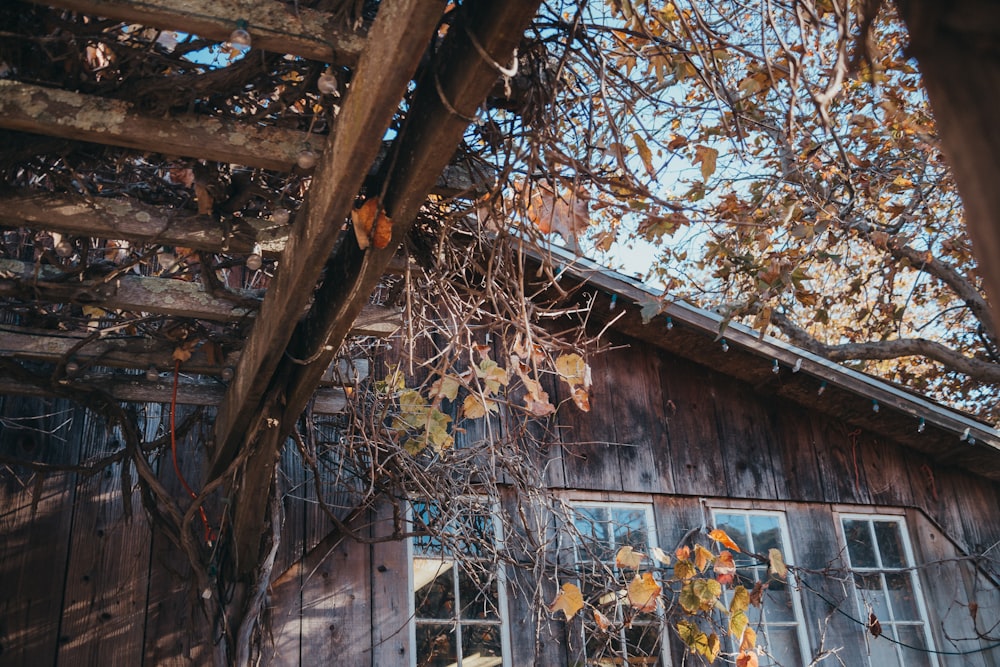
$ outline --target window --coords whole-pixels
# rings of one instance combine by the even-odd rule
[[[428,529],[433,535],[411,539],[412,626],[411,637],[416,667],[492,667],[509,665],[509,640],[506,633],[506,603],[502,568],[497,568],[495,554],[502,537],[500,524],[490,504],[474,500],[459,499],[444,510],[434,503],[411,502],[411,524],[415,530]]]
[[[788,582],[767,575],[767,564],[747,554],[766,555],[771,548],[778,549],[787,562],[794,562],[789,551],[790,542],[783,513],[777,512],[729,510],[712,510],[715,527],[724,530],[743,551],[733,554],[738,573],[733,585],[743,585],[749,592],[759,585],[763,590],[763,604],[759,607],[751,606],[747,613],[751,625],[757,633],[759,645],[765,647],[766,655],[760,657],[760,666],[790,667],[808,663],[808,655],[804,652],[808,644],[801,605],[790,574]],[[731,589],[726,592],[727,606],[732,594]]]
[[[616,593],[625,589],[636,573],[631,570],[620,571],[615,565],[616,554],[621,547],[628,546],[647,555],[656,544],[651,506],[639,504],[574,504],[574,535],[573,544],[575,564],[585,601],[603,614],[611,623],[605,630],[599,627],[589,612],[584,615],[584,648],[588,665],[661,665],[661,620],[657,612],[637,612]],[[653,562],[647,557],[643,565]]]
[[[933,650],[932,639],[928,631],[925,608],[918,580],[913,569],[913,558],[904,522],[901,517],[842,515],[841,522],[847,551],[848,565],[852,572],[859,611],[864,621],[870,624],[872,614],[881,626],[882,637],[869,637],[870,665],[877,667],[931,667],[937,665],[936,657],[927,651]]]

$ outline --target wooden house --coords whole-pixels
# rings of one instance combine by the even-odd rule
[[[538,418],[518,432],[502,411],[440,435],[455,442],[449,453],[416,457],[394,487],[371,473],[394,465],[377,446],[341,441],[339,416],[289,441],[303,410],[314,423],[344,411],[365,365],[338,368],[338,354],[349,333],[387,337],[399,314],[368,302],[433,191],[455,194],[478,179],[455,186],[446,172],[474,112],[493,90],[539,4],[536,0],[383,0],[371,24],[271,0],[48,0],[4,5],[23,51],[0,78],[0,131],[19,156],[97,154],[115,177],[159,154],[161,171],[191,168],[206,162],[319,184],[302,190],[293,219],[272,199],[219,215],[201,193],[191,211],[128,195],[84,187],[70,168],[55,185],[32,175],[0,193],[0,222],[17,250],[0,259],[0,667],[72,666],[285,665],[522,667],[526,665],[699,664],[736,607],[738,584],[764,601],[745,610],[756,639],[745,648],[721,631],[719,661],[781,665],[991,665],[1000,663],[1000,574],[995,563],[1000,536],[1000,432],[957,412],[736,325],[676,302],[644,324],[642,312],[658,296],[635,282],[555,249],[555,282],[577,296],[605,350],[579,361],[590,412],[573,409],[575,389],[550,373]],[[331,69],[351,85],[333,110],[305,88],[270,120],[241,104],[159,103],[172,67],[143,82],[139,104],[115,77],[103,78],[106,40],[139,64],[168,56],[159,31],[184,31],[220,43],[248,30],[291,82],[314,82]],[[189,272],[185,281],[116,266],[114,241],[131,242],[136,266],[170,245],[225,259],[226,268],[268,265],[275,271],[264,295]],[[681,576],[676,566],[689,548],[718,560],[727,552],[735,570],[706,609],[687,614],[679,590],[721,568]],[[371,173],[388,227],[361,234],[347,224],[358,200],[375,201]],[[456,493],[427,497],[418,482],[436,476]],[[282,116],[293,107],[321,109],[323,120]],[[120,314],[92,328],[83,308]],[[34,60],[42,60],[44,76],[17,78]],[[462,464],[443,475],[433,463],[445,456]],[[157,326],[133,335],[123,332],[155,315]],[[634,581],[664,593],[638,598]],[[742,550],[709,539],[716,528]],[[229,85],[243,95],[256,74]],[[125,25],[112,39],[89,33]],[[367,2],[323,3],[362,11]],[[83,50],[94,64],[73,69]]]
[[[759,558],[736,556],[740,582],[766,584],[762,608],[749,610],[763,665],[1000,665],[1000,595],[995,552],[1000,541],[1000,432],[961,414],[733,323],[720,333],[720,316],[676,302],[644,324],[639,306],[656,295],[634,281],[554,250],[564,266],[558,280],[585,289],[594,299],[591,316],[612,348],[591,358],[591,412],[562,408],[551,418],[538,466],[548,505],[529,508],[502,479],[494,498],[456,497],[444,508],[412,496],[402,511],[384,502],[362,514],[345,515],[365,540],[349,539],[316,510],[309,471],[293,447],[286,448],[280,467],[286,517],[267,603],[270,632],[259,660],[273,665],[451,665],[702,664],[678,636],[671,592],[649,613],[636,613],[618,598],[593,594],[572,621],[549,607],[563,581],[584,581],[584,570],[620,576],[625,568],[601,565],[627,544],[648,555],[644,567],[666,582],[674,571],[651,556],[703,541],[709,530],[720,527],[746,552],[762,555],[779,548],[792,572],[780,582]],[[9,459],[27,455],[50,464],[48,472],[29,478],[8,465],[3,473],[0,633],[0,665],[162,665],[207,663],[213,639],[202,620],[189,615],[184,561],[136,509],[125,522],[123,500],[139,507],[138,495],[120,492],[129,479],[115,464],[95,476],[62,470],[111,446],[104,428],[61,402],[6,398],[1,453]],[[411,528],[436,516],[476,531],[479,540],[517,542],[534,529],[550,566],[529,572],[515,561],[486,563],[496,576],[462,574],[479,549],[469,542],[461,559],[434,537],[390,538],[402,523]],[[155,431],[166,412],[156,404],[145,407],[145,426]],[[488,436],[470,429],[455,448]],[[723,643],[721,661],[734,661],[737,647]],[[165,464],[163,482],[182,492]],[[607,626],[594,625],[594,609],[604,612]],[[567,541],[563,535],[567,516],[575,531]],[[27,419],[40,430],[18,429]]]

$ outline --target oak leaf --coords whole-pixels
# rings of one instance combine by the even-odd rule
[[[575,584],[569,583],[564,583],[553,601],[549,606],[549,611],[553,613],[561,610],[564,614],[567,621],[571,620],[584,606],[583,596],[579,588]]]
[[[695,146],[695,157],[692,163],[696,164],[701,163],[701,174],[705,183],[716,170],[716,165],[718,154],[716,149],[700,145]]]

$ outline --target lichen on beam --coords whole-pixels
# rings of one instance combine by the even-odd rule
[[[181,114],[167,118],[149,116],[136,112],[127,101],[86,95],[7,80],[0,80],[0,128],[128,148],[174,156],[191,157],[286,172],[292,170],[304,145],[317,150],[324,138],[303,132],[192,114]]]

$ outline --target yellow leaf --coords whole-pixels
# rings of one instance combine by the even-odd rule
[[[676,580],[685,581],[691,579],[697,574],[693,563],[685,559],[678,559],[674,566],[674,576]]]
[[[729,620],[729,628],[730,636],[734,639],[742,638],[744,632],[748,626],[749,622],[746,612],[740,611],[731,614]]]
[[[740,651],[752,651],[756,647],[757,639],[756,632],[752,627],[748,626],[745,630],[740,645]]]
[[[572,619],[584,606],[583,597],[581,591],[575,584],[569,583],[564,583],[549,607],[549,611],[553,613],[561,610],[564,614],[567,621]]]
[[[585,383],[589,372],[588,366],[584,360],[579,354],[572,353],[560,355],[556,360],[555,367],[561,378],[571,386],[581,385]]]
[[[709,533],[709,538],[727,548],[739,553],[741,550],[737,544],[730,538],[726,532],[721,529],[716,528]]]
[[[489,413],[495,412],[497,408],[496,402],[488,399],[484,401],[478,396],[474,394],[470,394],[465,399],[463,403],[463,417],[470,419],[477,419],[483,417]]]
[[[769,566],[769,572],[774,576],[780,579],[785,580],[787,576],[787,567],[779,550],[775,548],[771,548],[768,552]]]
[[[709,563],[713,562],[715,560],[715,556],[707,549],[700,545],[696,545],[694,550],[695,564],[696,567],[699,572],[703,572]]]
[[[633,547],[629,546],[623,546],[617,551],[615,563],[617,567],[638,570],[642,560],[646,557],[642,553],[634,551]]]
[[[716,149],[700,145],[695,146],[695,157],[693,161],[694,164],[701,163],[701,175],[706,183],[710,176],[715,172],[718,153]]]
[[[710,663],[715,661],[721,650],[721,643],[717,633],[713,633],[707,637],[707,645],[703,654]]]
[[[633,139],[641,159],[647,172],[651,178],[656,178],[656,171],[652,161],[652,153],[642,136],[637,132],[633,134]]]
[[[749,608],[750,602],[750,598],[749,593],[745,587],[741,585],[735,588],[733,596],[729,606],[729,613],[734,614],[742,611],[744,612]]]
[[[455,400],[459,387],[459,382],[456,378],[449,376],[442,376],[435,381],[431,386],[430,395],[435,398],[446,398],[449,400]]]
[[[641,612],[652,612],[656,610],[657,603],[661,588],[651,573],[647,572],[635,578],[629,585],[627,592],[630,604],[636,609]]]

